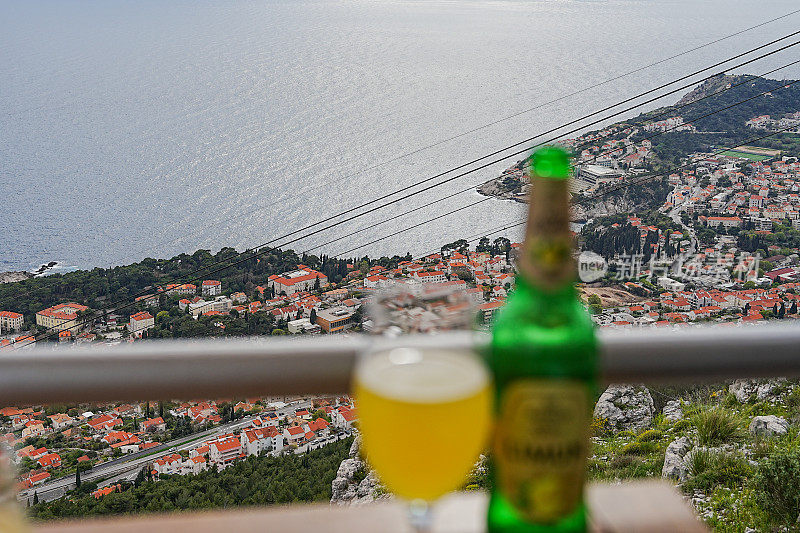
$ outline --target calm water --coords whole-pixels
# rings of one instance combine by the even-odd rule
[[[253,246],[397,188],[797,29],[797,15],[570,99],[377,168],[365,169],[451,136],[798,8],[796,0],[754,1],[466,1],[255,1],[0,1],[0,270],[27,269],[53,259],[73,267],[119,264],[203,248]],[[290,247],[301,251],[365,226],[368,231],[324,247],[332,255],[480,198],[470,192],[372,229],[377,221],[494,176],[505,164],[498,165]],[[358,251],[378,255],[409,251],[415,253],[519,219],[522,207],[493,200]],[[796,50],[755,64],[748,72],[759,73],[797,58]]]

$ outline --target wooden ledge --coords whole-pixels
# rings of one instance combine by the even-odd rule
[[[371,533],[379,531],[393,533],[411,533],[402,502],[388,501],[368,505],[344,507],[321,504],[249,508],[235,510],[127,516],[109,518],[54,522],[36,525],[32,530],[36,533],[104,533],[111,530],[117,533],[231,533],[261,533],[268,531]],[[599,533],[641,532],[654,533],[680,532],[685,533],[704,533],[709,531],[695,516],[690,507],[670,483],[653,480],[617,484],[595,484],[588,486],[587,497],[592,516],[592,531]],[[487,496],[483,492],[451,494],[442,499],[435,507],[433,533],[479,533],[484,531]]]

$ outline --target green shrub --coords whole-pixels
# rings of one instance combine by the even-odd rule
[[[712,446],[716,446],[735,439],[741,436],[741,421],[738,415],[723,408],[717,407],[702,410],[693,416],[691,420],[698,432],[698,439],[701,445]]]
[[[688,455],[687,462],[688,473],[693,477],[699,476],[707,471],[711,468],[715,453],[706,449],[698,449],[700,448],[692,450]]]
[[[590,428],[592,435],[596,437],[606,437],[610,435],[610,430],[607,419],[603,418],[593,417]]]
[[[729,392],[724,396],[724,397],[721,403],[723,407],[730,408],[739,407],[739,402],[735,395]]]
[[[752,468],[747,460],[741,454],[731,454],[706,450],[694,450],[689,458],[689,469],[693,476],[683,484],[684,490],[688,492],[698,489],[708,492],[716,486],[721,485],[732,488],[740,487],[752,474]]]
[[[796,450],[776,453],[762,461],[758,466],[754,482],[757,492],[757,500],[759,504],[773,521],[778,524],[795,523],[800,509],[800,451]]]
[[[658,446],[654,441],[646,442],[634,441],[624,446],[621,451],[621,454],[626,455],[645,455],[654,453],[658,450]]]
[[[640,442],[644,442],[657,441],[661,439],[664,435],[662,431],[656,430],[647,430],[637,436],[636,440]]]
[[[672,427],[676,431],[683,431],[691,427],[692,424],[690,420],[686,418],[684,418],[675,422]]]
[[[669,425],[669,421],[667,421],[663,413],[658,413],[653,420],[653,425],[654,429],[661,430],[666,429]]]
[[[800,413],[800,387],[796,387],[785,397],[784,404],[788,411],[790,417],[796,418]]]
[[[636,437],[636,433],[630,430],[624,430],[616,434],[617,439],[618,438],[634,438]]]
[[[639,461],[638,459],[632,456],[628,455],[620,455],[613,458],[610,463],[610,467],[617,469],[630,467]]]

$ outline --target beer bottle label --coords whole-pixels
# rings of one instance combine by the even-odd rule
[[[585,473],[585,462],[589,445],[589,406],[586,383],[565,380],[525,379],[513,383],[506,388],[501,401],[494,446],[495,481],[498,489],[525,519],[531,522],[552,523],[573,511],[581,500]]]

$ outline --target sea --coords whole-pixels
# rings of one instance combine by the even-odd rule
[[[435,176],[486,155],[797,29],[799,13],[585,91],[597,84],[797,9],[797,0],[501,0],[25,0],[0,0],[0,270],[34,270],[44,263],[57,262],[50,272],[116,265],[227,246],[241,250],[265,244],[318,254],[360,256],[427,253],[457,239],[481,236],[520,238],[522,229],[496,230],[523,220],[525,205],[494,199],[448,214],[481,198],[473,188],[524,156],[500,152],[485,168],[312,235],[301,229],[358,206]],[[796,49],[756,62],[739,72],[758,74],[797,59]],[[798,78],[796,66],[773,76]],[[674,103],[678,94],[642,108]],[[426,207],[420,206],[462,190],[467,191]]]

